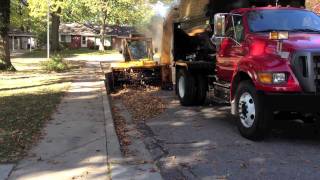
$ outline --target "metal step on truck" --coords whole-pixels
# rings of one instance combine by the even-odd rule
[[[181,104],[185,106],[201,105],[205,102],[208,92],[212,93],[216,97],[231,104],[231,113],[237,117],[237,126],[242,136],[252,140],[262,140],[270,128],[270,121],[282,115],[288,119],[298,118],[306,122],[319,121],[320,105],[320,19],[315,13],[305,9],[306,1],[296,0],[291,1],[271,0],[181,0],[180,4],[172,8],[165,21],[161,60],[162,64],[172,64],[173,68],[162,71],[162,82],[169,84],[173,82]]]

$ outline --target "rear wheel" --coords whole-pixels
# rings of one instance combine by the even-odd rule
[[[194,102],[198,105],[203,105],[206,99],[207,93],[207,81],[205,77],[206,76],[199,74],[201,75],[197,75],[196,78],[197,91],[196,96],[196,102]]]
[[[257,95],[256,90],[252,83],[249,81],[244,81],[240,83],[240,84],[237,90],[236,97],[238,117],[237,125],[241,135],[249,139],[254,140],[259,140],[263,138],[268,131],[269,127],[269,123],[272,119],[272,112],[268,110],[269,108],[264,104],[262,99]]]
[[[177,78],[177,93],[180,100],[181,105],[186,106],[188,106],[195,105],[196,95],[196,87],[195,78],[187,71],[183,69],[181,69],[178,71]]]

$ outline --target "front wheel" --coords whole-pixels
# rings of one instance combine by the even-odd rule
[[[238,118],[237,125],[241,135],[249,139],[254,140],[259,140],[263,138],[268,131],[269,127],[269,123],[272,119],[272,111],[269,111],[269,108],[263,103],[263,99],[258,96],[255,88],[253,84],[249,81],[241,82],[237,90],[236,95],[237,110]]]

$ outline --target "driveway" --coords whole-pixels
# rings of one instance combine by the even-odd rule
[[[95,62],[115,62],[124,61],[123,55],[118,53],[112,53],[114,54],[100,55],[86,55],[71,57],[65,58],[66,60],[70,60],[75,61],[84,60],[88,62],[92,61]]]
[[[164,179],[319,179],[320,173],[320,139],[319,132],[314,124],[303,124],[298,122],[284,121],[279,121],[274,123],[272,133],[263,142],[254,142],[241,137],[236,127],[234,117],[230,116],[230,109],[227,105],[215,103],[208,103],[202,107],[182,107],[176,99],[173,92],[160,92],[159,96],[169,102],[169,106],[167,111],[156,118],[150,120],[144,125],[140,125],[140,130],[145,136],[145,143],[152,155],[157,161]]]

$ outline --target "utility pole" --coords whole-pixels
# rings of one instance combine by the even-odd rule
[[[49,33],[50,29],[50,0],[47,0],[48,5],[47,20],[47,57],[48,61],[50,57],[50,31]]]

